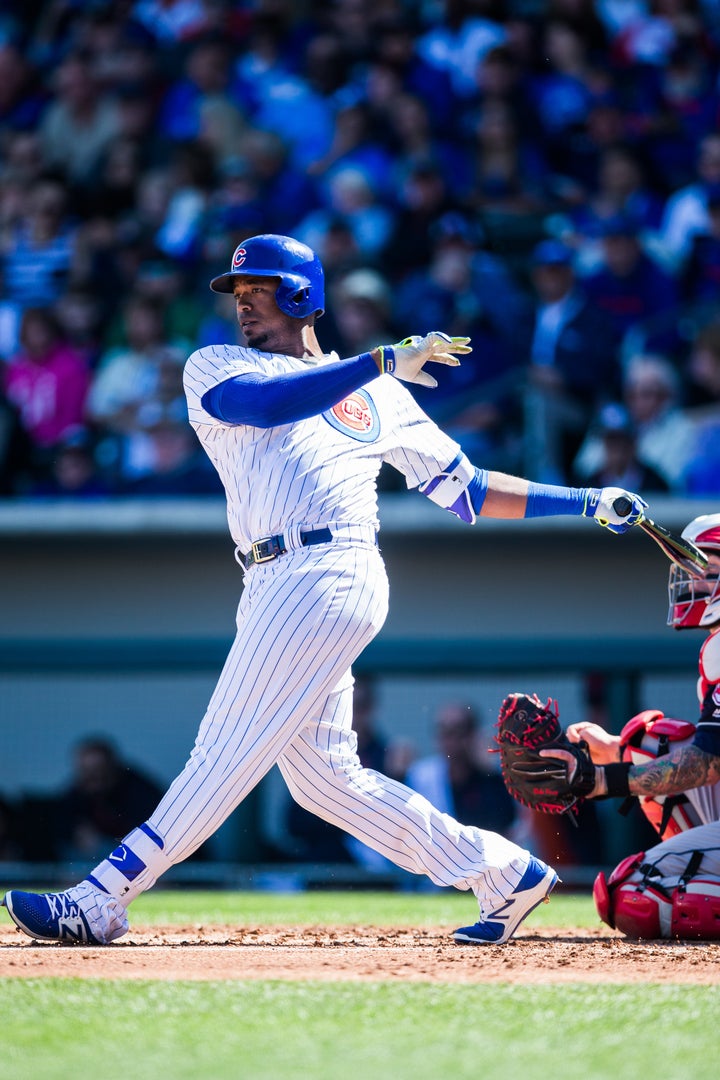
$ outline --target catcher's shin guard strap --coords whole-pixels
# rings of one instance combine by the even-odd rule
[[[607,793],[608,797],[624,797],[630,795],[629,786],[629,770],[631,766],[628,762],[610,764],[603,766],[607,785]]]

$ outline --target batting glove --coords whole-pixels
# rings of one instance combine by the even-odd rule
[[[437,362],[456,367],[461,363],[454,354],[466,354],[472,351],[469,345],[470,337],[451,337],[439,331],[434,331],[425,336],[413,335],[394,345],[378,346],[381,359],[381,373],[388,373],[405,382],[412,382],[432,388],[437,387],[437,381],[422,369],[428,361]]]
[[[594,518],[598,524],[617,534],[621,534],[642,521],[644,517],[644,511],[648,504],[638,495],[620,488],[612,487],[607,487],[600,489],[589,489],[585,499],[583,516]],[[618,499],[622,499],[621,509],[626,511],[624,514],[615,509],[614,505]]]

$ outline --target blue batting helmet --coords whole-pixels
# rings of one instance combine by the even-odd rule
[[[273,234],[264,234],[248,238],[237,247],[233,255],[229,272],[217,276],[210,283],[210,289],[220,293],[233,293],[235,279],[242,276],[263,277],[276,277],[281,280],[275,293],[278,306],[284,313],[297,318],[304,318],[313,314],[322,315],[324,311],[324,274],[322,265],[316,253],[306,245],[286,236]]]

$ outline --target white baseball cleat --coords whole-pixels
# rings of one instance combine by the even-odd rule
[[[530,912],[542,902],[547,902],[550,893],[560,879],[554,870],[533,856],[530,856],[530,862],[522,878],[514,890],[504,903],[480,921],[472,925],[457,929],[452,935],[455,942],[461,944],[485,945],[505,943]]]

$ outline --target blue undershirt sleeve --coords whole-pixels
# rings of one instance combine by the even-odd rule
[[[590,489],[559,486],[529,482],[525,518],[561,515],[583,515],[586,507]]]
[[[378,376],[378,367],[368,352],[355,357],[310,367],[305,370],[270,376],[248,372],[229,379],[213,387],[204,394],[201,400],[202,407],[215,418],[227,423],[267,428],[302,420],[321,413],[335,405],[350,393]]]

